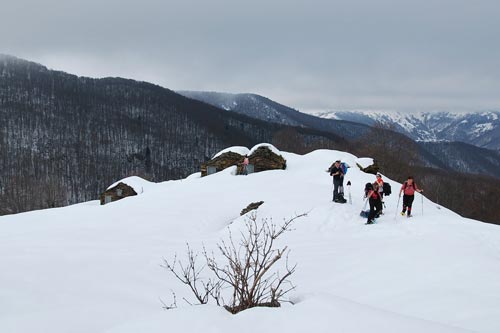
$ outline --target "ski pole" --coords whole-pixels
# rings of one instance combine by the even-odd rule
[[[335,200],[335,182],[333,178],[332,185],[332,192],[333,200]]]
[[[397,204],[396,211],[394,219],[396,219],[399,209],[399,204],[401,197],[401,195],[399,195]]]
[[[424,203],[423,200],[423,196],[422,192],[420,192],[421,196],[421,203],[422,209],[421,207],[422,211],[422,217],[424,213],[424,206],[423,208]]]
[[[349,203],[352,205],[351,189],[351,182],[349,181],[347,182],[348,190]]]

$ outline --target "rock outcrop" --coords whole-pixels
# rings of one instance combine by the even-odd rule
[[[240,216],[241,216],[253,210],[255,210],[261,205],[265,202],[263,201],[259,201],[257,202],[253,202],[251,203],[245,208],[240,212]]]

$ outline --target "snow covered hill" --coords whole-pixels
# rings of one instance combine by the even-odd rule
[[[467,113],[435,112],[407,113],[382,111],[321,111],[312,113],[317,116],[329,119],[333,119],[351,121],[368,125],[372,125],[378,122],[393,126],[398,131],[416,140],[423,141],[458,141],[468,143],[479,147],[500,150],[500,111],[472,112]]]
[[[469,331],[500,332],[500,227],[466,219],[417,195],[414,205],[414,218],[408,219],[398,215],[398,182],[386,178],[392,185],[393,194],[385,199],[387,209],[376,225],[365,225],[359,213],[363,206],[363,190],[365,182],[374,181],[374,176],[360,171],[355,164],[366,160],[341,151],[318,150],[303,156],[282,152],[287,161],[287,169],[236,177],[234,167],[206,177],[194,174],[185,179],[154,184],[133,177],[134,187],[142,187],[139,195],[101,206],[95,201],[67,207],[0,217],[0,329],[1,333],[22,332],[271,332],[464,332]],[[246,220],[238,214],[247,204],[260,200],[265,202],[258,210],[258,218],[272,218],[275,223],[307,211],[308,216],[296,221],[295,228],[282,239],[291,248],[290,261],[298,263],[297,270],[291,279],[297,287],[289,297],[294,304],[284,303],[281,308],[255,308],[233,315],[215,305],[189,306],[182,301],[182,297],[192,298],[188,291],[161,266],[163,259],[184,254],[186,241],[194,250],[214,246],[217,241],[228,238],[228,229],[237,231]],[[335,159],[341,159],[352,166],[345,177],[352,182],[352,204],[333,204],[331,177],[325,171]],[[170,290],[176,291],[178,308],[164,311],[160,299],[169,302]]]

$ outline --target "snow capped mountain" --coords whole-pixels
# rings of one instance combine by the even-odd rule
[[[411,137],[416,140],[423,141],[458,141],[468,143],[479,147],[493,149],[497,150],[500,149],[500,112],[496,111],[461,113],[441,112],[432,113],[430,112],[414,113],[411,114],[407,113],[383,111],[321,111],[312,113],[317,116],[325,118],[352,121],[372,125],[378,122],[392,127],[396,130]]]
[[[193,91],[178,91],[178,93],[187,97],[204,102],[228,111],[232,111],[255,118],[275,123],[296,126],[300,126],[301,123],[288,113],[293,113],[298,111],[277,103],[262,96],[247,93],[237,94],[213,92]]]
[[[237,176],[233,167],[201,179],[199,172],[181,180],[156,183],[142,181],[136,177],[124,179],[141,192],[137,195],[102,206],[96,201],[60,208],[0,217],[0,326],[2,333],[21,332],[204,332],[362,332],[461,332],[469,331],[500,332],[500,265],[500,227],[463,218],[417,194],[413,205],[414,218],[408,219],[397,214],[401,207],[397,194],[400,184],[389,178],[394,194],[385,198],[385,212],[374,225],[365,225],[359,214],[364,205],[363,193],[364,183],[374,181],[374,176],[360,171],[355,164],[365,164],[367,160],[341,151],[318,150],[303,156],[279,152],[287,161],[287,169]],[[189,306],[182,299],[193,299],[187,289],[161,266],[163,259],[184,254],[186,241],[196,251],[205,246],[210,249],[221,239],[227,239],[229,229],[236,241],[246,217],[238,214],[249,202],[265,201],[257,210],[258,218],[272,218],[276,223],[306,211],[309,215],[296,221],[292,231],[279,240],[291,248],[290,262],[298,264],[296,273],[290,276],[296,287],[289,296],[292,303],[284,303],[281,308],[253,308],[234,315],[215,305]],[[352,204],[333,204],[331,178],[325,171],[336,158],[351,165],[344,181],[350,180],[353,188],[347,188],[346,197],[352,196]],[[178,308],[164,312],[160,299],[168,303],[172,290],[176,292]]]

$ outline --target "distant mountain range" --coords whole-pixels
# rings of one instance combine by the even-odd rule
[[[500,150],[500,111],[492,111],[461,113],[441,112],[431,112],[409,113],[382,111],[328,111],[324,112],[315,112],[311,114],[327,119],[333,119],[350,121],[365,124],[370,126],[378,123],[391,128],[412,138],[418,141],[456,141],[463,142],[483,148]]]
[[[223,109],[266,121],[303,127],[308,127],[332,132],[352,140],[358,139],[367,131],[359,125],[373,126],[379,122],[384,127],[407,136],[416,141],[420,148],[420,154],[423,163],[427,166],[453,171],[482,174],[500,178],[500,112],[464,113],[429,113],[407,114],[395,112],[370,111],[360,112],[319,112],[312,114],[305,114],[286,106],[259,95],[251,94],[237,94],[196,91],[178,91],[183,95],[218,107]]]

